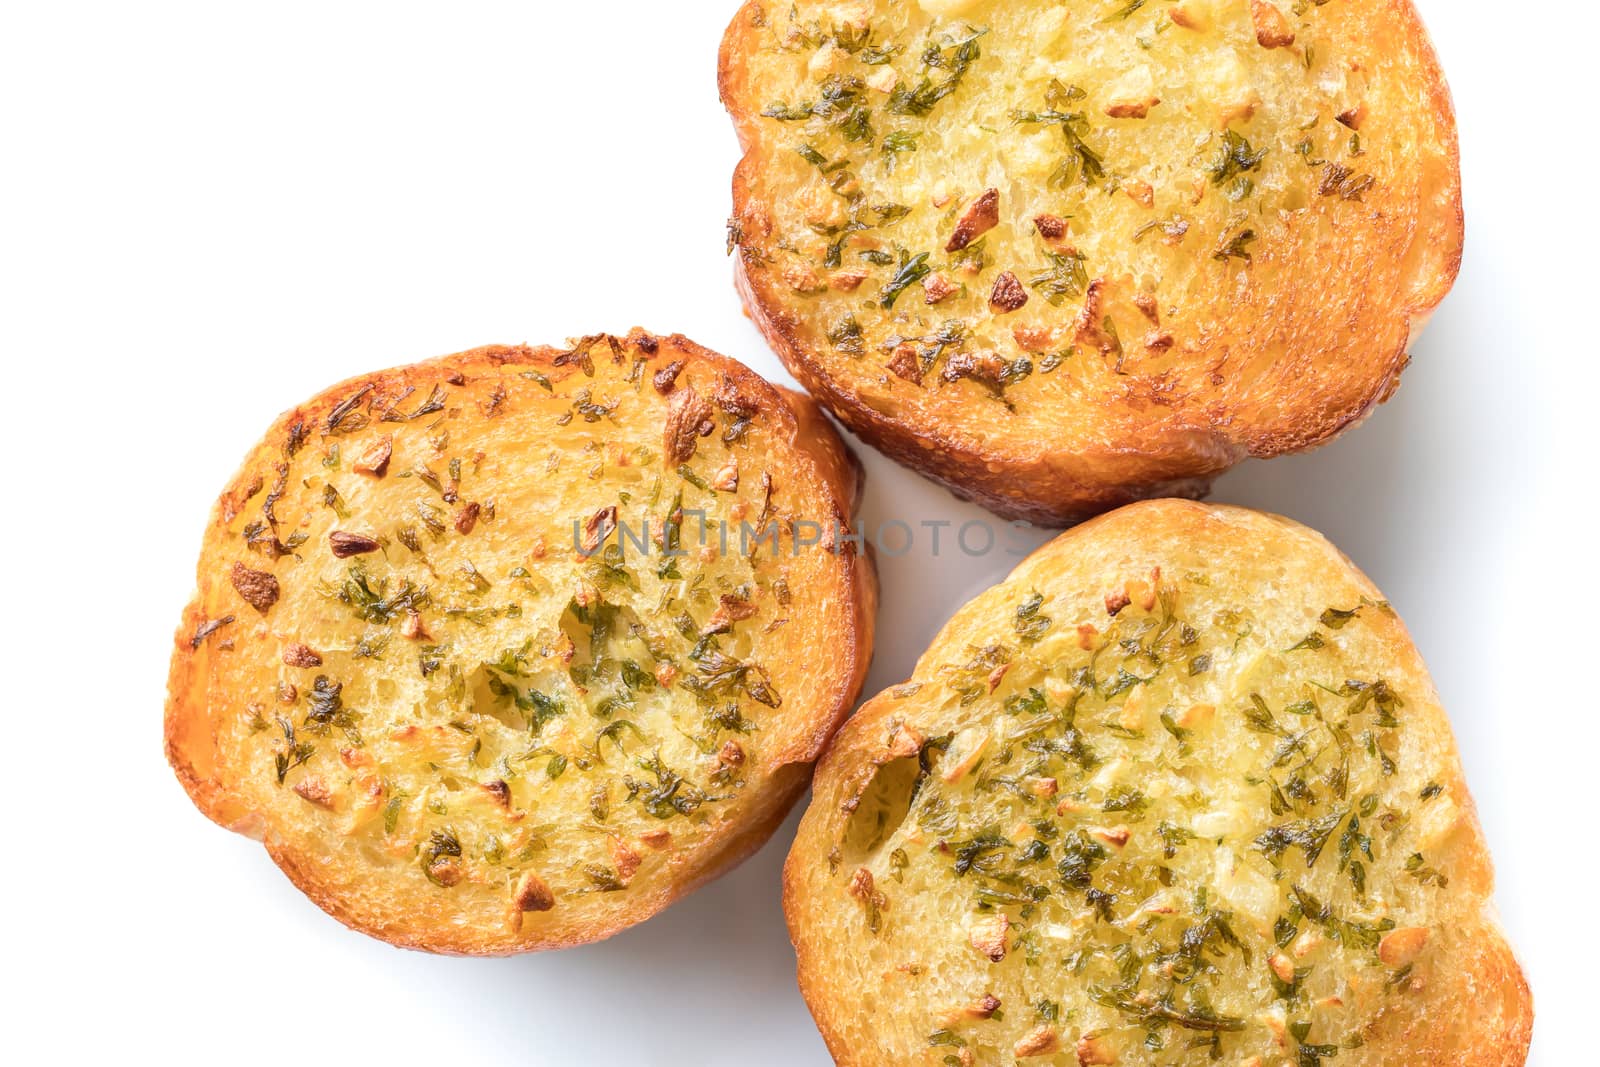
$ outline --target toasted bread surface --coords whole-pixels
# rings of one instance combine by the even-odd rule
[[[816,545],[815,531],[850,522],[862,477],[853,456],[810,401],[680,337],[589,337],[570,349],[489,347],[337,385],[278,419],[221,496],[204,537],[195,597],[177,630],[166,715],[167,756],[199,808],[221,824],[260,838],[285,872],[319,905],[352,927],[402,946],[452,953],[506,953],[592,942],[642,920],[759,847],[805,787],[811,763],[856,699],[870,659],[876,586],[869,558]]]
[[[869,700],[840,732],[822,763],[785,872],[785,901],[803,992],[836,1060],[844,1065],[1143,1064],[1515,1065],[1525,1062],[1533,1017],[1528,987],[1491,908],[1492,870],[1446,716],[1409,634],[1376,588],[1318,534],[1287,520],[1241,509],[1165,500],[1132,505],[1083,525],[1042,548],[1006,580],[965,606],[938,636],[907,682]]]
[[[1451,101],[1432,48],[1409,0],[1167,0],[1058,3],[1041,0],[752,0],[734,18],[721,47],[720,87],[746,153],[736,172],[730,237],[746,307],[792,373],[857,433],[896,459],[1007,516],[1061,524],[1143,497],[1201,495],[1215,476],[1246,456],[1267,457],[1317,446],[1359,420],[1397,387],[1411,337],[1454,282],[1463,246],[1458,154]]]

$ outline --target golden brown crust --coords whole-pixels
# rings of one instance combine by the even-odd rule
[[[1158,1002],[1183,1011],[1190,986],[1180,975],[1164,1002],[1153,999],[1182,950],[1163,956],[1179,929],[1206,944],[1197,916],[1220,915],[1245,946],[1242,966],[1229,940],[1203,951],[1215,974],[1203,999],[1224,1023],[1224,1062],[1294,1062],[1296,1042],[1339,1043],[1339,1064],[1445,1063],[1513,1067],[1526,1061],[1534,1012],[1527,983],[1494,913],[1492,869],[1446,717],[1407,631],[1369,580],[1320,536],[1288,520],[1241,509],[1163,500],[1126,507],[1065,533],[954,615],[905,682],[870,699],[844,727],[817,768],[812,797],[784,870],[784,900],[803,993],[836,1061],[850,1067],[913,1063],[998,1064],[1034,1036],[1035,1002],[1057,1004],[1063,1049],[1078,1044],[1079,1062],[1212,1063],[1202,1029],[1157,1026],[1165,1052],[1148,1052],[1135,1012]],[[1237,727],[1258,686],[1282,720],[1299,673],[1356,679],[1380,673],[1390,705],[1376,724],[1353,714],[1339,726],[1385,751],[1389,770],[1349,763],[1340,779],[1305,776],[1318,800],[1294,793],[1292,813],[1266,813],[1264,785],[1229,795],[1227,773],[1263,774],[1249,751],[1276,720]],[[1159,668],[1103,710],[1076,671],[1070,648],[1096,648],[1089,669],[1109,679],[1127,637],[1181,656],[1168,683]],[[1349,803],[1318,855],[1273,854],[1282,842],[1255,830],[1338,807],[1327,791],[1348,788]],[[1107,1008],[1107,975],[1108,945],[1114,941],[1147,960],[1122,1012]],[[998,642],[1015,652],[970,701],[960,664]],[[1076,734],[1030,734],[1063,697],[1076,712]],[[953,1011],[982,995],[1002,1001],[1005,1021]],[[1327,929],[1311,922],[1287,899],[1326,902]],[[1308,698],[1333,722],[1340,697],[1311,685]],[[1138,851],[1160,820],[1167,853]],[[1135,871],[1171,867],[1150,893]],[[1286,998],[1266,982],[1269,971],[1295,986]],[[1127,717],[1142,694],[1153,694],[1143,720]],[[1011,902],[973,906],[981,887]],[[1198,792],[1176,805],[1165,782]],[[986,748],[971,739],[994,725],[999,739]],[[1346,879],[1351,858],[1365,862],[1364,880]],[[1043,752],[1072,752],[1066,763],[1032,758]],[[1042,618],[1032,647],[1016,636]],[[1176,628],[1193,620],[1198,634],[1178,642]],[[1077,901],[1100,890],[1103,913]],[[1348,818],[1360,806],[1368,818],[1352,831]],[[973,846],[987,832],[1010,842]],[[1197,691],[1212,702],[1186,713]],[[1281,759],[1263,773],[1286,780]],[[1032,801],[999,800],[1010,789]],[[1085,779],[1070,768],[1085,757]]]
[[[1205,475],[1179,477],[1163,481],[1146,479],[1136,488],[1130,485],[1101,486],[1061,471],[1048,457],[1003,464],[1003,475],[994,469],[1004,461],[994,456],[969,451],[958,440],[930,425],[919,426],[887,419],[852,394],[839,391],[797,341],[794,323],[764,309],[741,260],[735,263],[735,282],[751,318],[790,373],[851,430],[891,458],[942,485],[959,498],[972,501],[1000,515],[1046,526],[1068,525],[1138,499],[1166,497],[1201,498],[1209,491],[1211,479],[1244,458],[1244,453],[1215,447]]]
[[[821,27],[793,37],[788,6],[752,0],[734,17],[718,54],[721,92],[745,153],[732,178],[737,287],[753,320],[789,370],[849,428],[893,458],[1004,516],[1062,525],[1141,498],[1204,495],[1213,479],[1247,456],[1269,457],[1318,447],[1361,420],[1397,389],[1411,340],[1454,282],[1463,249],[1459,155],[1450,96],[1431,45],[1410,0],[1346,0],[1309,11],[1293,47],[1258,46],[1247,5],[1220,5],[1201,30],[1167,29],[1160,53],[1199,40],[1192,80],[1257,68],[1273,79],[1299,69],[1335,102],[1318,122],[1316,152],[1296,158],[1293,82],[1210,127],[1203,107],[1173,96],[1146,119],[1092,117],[1091,126],[1114,144],[1148,123],[1167,122],[1166,145],[1238,130],[1293,164],[1261,187],[1284,202],[1252,217],[1248,261],[1224,251],[1241,229],[1209,175],[1213,148],[1171,164],[1198,177],[1194,205],[1187,181],[1145,182],[1129,163],[1124,193],[1077,199],[1027,171],[1017,148],[965,142],[967,117],[897,116],[892,98],[872,89],[876,72],[892,69],[904,85],[917,74],[904,61],[958,26],[991,30],[978,43],[998,56],[1009,47],[1001,31],[1035,32],[1056,5],[821,3],[799,4],[795,24]],[[950,283],[941,257],[956,209],[991,183],[1004,185],[1001,227],[988,235],[990,262],[962,280],[971,294],[924,305],[919,285],[886,312],[872,298],[897,266],[857,267],[851,250],[931,252],[941,295]],[[984,176],[940,182],[934,165],[906,179],[923,150],[904,154],[898,173],[868,158],[877,141],[841,141],[824,120],[762,114],[826,91],[817,84],[827,76],[857,78],[879,142],[889,129],[920,131],[944,144],[938,165]],[[812,173],[791,151],[810,140],[834,166],[847,157],[869,203],[902,199],[912,214],[846,239],[850,289],[831,293],[812,249],[841,223],[827,184],[839,171]],[[950,319],[965,323],[971,348],[1035,368],[1003,389],[979,374],[908,374],[892,339],[925,337]],[[1053,307],[1036,292],[1021,311],[986,307],[995,279],[1006,270],[1025,280],[1047,253],[1077,256],[1093,285]],[[984,81],[982,59],[941,109],[961,107],[961,93],[994,94],[975,115],[1033,108],[1039,74],[1018,71],[1030,88]],[[833,26],[903,50],[886,65],[853,67],[815,36]],[[1066,39],[1082,41],[1139,33],[1168,14],[1154,4],[1115,26],[1083,11]],[[1046,239],[1030,221],[1039,213],[1075,216],[1065,237]],[[843,353],[830,338],[848,313],[860,327],[864,345]],[[1154,329],[1141,315],[1149,293],[1130,279],[1154,277],[1162,322]],[[1164,225],[1182,223],[1168,260],[1152,259]],[[1039,46],[996,62],[1015,72],[1048,45]],[[1204,101],[1216,88],[1206,81],[1186,90]],[[1073,352],[1047,373],[1043,357]],[[1220,37],[1232,43],[1232,52],[1207,51]],[[1360,96],[1360,121],[1343,105]],[[1076,75],[1111,82],[1106,70]],[[1175,108],[1194,120],[1174,127]],[[1100,329],[1109,314],[1119,333]]]
[[[164,725],[168,761],[199,809],[221,825],[262,839],[275,861],[310,899],[348,926],[401,946],[477,956],[564,947],[601,939],[643,920],[745,858],[771,835],[806,785],[810,765],[855,702],[871,656],[876,584],[871,560],[852,551],[790,553],[789,534],[771,557],[694,543],[684,528],[682,578],[655,574],[668,561],[618,562],[636,584],[683,620],[707,614],[699,647],[763,673],[757,700],[731,688],[710,704],[724,726],[703,725],[687,687],[697,669],[646,609],[614,655],[654,661],[655,680],[626,681],[624,713],[594,701],[613,679],[594,648],[591,674],[565,676],[574,659],[566,581],[577,603],[632,610],[626,588],[592,584],[599,572],[567,545],[564,523],[616,499],[623,524],[658,512],[671,519],[672,492],[730,526],[736,519],[850,523],[860,491],[861,468],[814,404],[683,338],[635,331],[626,338],[590,337],[569,350],[491,347],[345,381],[279,418],[213,507],[192,601],[176,633]],[[662,423],[674,392],[691,389],[711,399],[682,475],[662,459]],[[566,705],[519,743],[511,691],[529,685]],[[345,569],[356,567],[385,601],[381,614],[351,623]],[[637,799],[653,752],[654,765],[683,779],[646,818]],[[621,548],[616,510],[591,526],[588,533]],[[410,582],[423,591],[409,614],[386,601]],[[277,720],[316,750],[304,757],[278,737]],[[280,594],[267,604],[265,578],[233,581],[235,564],[270,578]],[[585,872],[622,883],[621,891],[585,891]],[[416,530],[392,522],[398,505],[427,516]],[[714,619],[702,583],[736,608]],[[514,663],[470,665],[509,644]],[[417,655],[441,657],[416,676]],[[688,739],[714,752],[703,764]],[[696,790],[694,807],[671,805]]]

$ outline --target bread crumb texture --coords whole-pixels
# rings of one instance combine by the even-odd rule
[[[799,958],[800,984],[834,1055],[844,1065],[1116,1064],[1383,1067],[1398,1064],[1516,1065],[1525,1061],[1533,1015],[1527,985],[1491,910],[1492,872],[1445,714],[1404,626],[1374,586],[1318,535],[1286,520],[1238,509],[1169,501],[1133,505],[1066,533],[955,615],[905,682],[869,701],[842,731],[818,771],[813,798],[786,866],[786,909]]]
[[[1458,160],[1452,105],[1434,54],[1409,0],[920,0],[749,2],[730,25],[721,51],[721,89],[747,155],[736,172],[730,238],[750,312],[791,370],[853,428],[890,454],[1003,513],[1062,523],[1147,495],[1194,495],[1236,461],[1313,447],[1357,421],[1396,387],[1411,336],[1453,283],[1463,245]]]
[[[284,870],[316,902],[349,925],[398,944],[444,952],[503,953],[592,941],[645,918],[760,845],[804,786],[809,764],[855,699],[870,655],[874,585],[869,563],[851,551],[795,550],[788,522],[848,522],[860,479],[853,458],[809,402],[682,338],[591,336],[567,349],[488,348],[346,382],[280,417],[218,502],[204,540],[196,595],[177,632],[166,721],[168,758],[199,806],[219,823],[260,838]],[[741,542],[740,527],[770,532],[766,542]]]

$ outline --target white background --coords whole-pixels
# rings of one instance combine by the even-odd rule
[[[736,1],[470,4],[5,3],[0,13],[0,331],[7,458],[0,551],[13,568],[0,590],[5,734],[4,1016],[10,1062],[155,1053],[172,1062],[458,1062],[824,1065],[828,1058],[797,993],[777,893],[792,821],[755,860],[655,920],[596,947],[504,961],[445,960],[404,953],[346,931],[299,896],[257,845],[214,828],[194,811],[161,759],[160,718],[171,633],[188,593],[207,507],[247,447],[280,410],[345,376],[491,342],[551,343],[597,330],[676,330],[783,378],[733,294],[722,235],[736,145],[714,90],[715,48]],[[1276,509],[1321,529],[1371,574],[1409,622],[1449,707],[1500,875],[1499,904],[1531,977],[1538,1007],[1534,1064],[1592,1062],[1594,927],[1597,606],[1587,426],[1596,394],[1594,164],[1589,49],[1597,29],[1590,4],[1522,5],[1426,0],[1421,4],[1456,93],[1463,147],[1469,245],[1459,284],[1419,346],[1398,397],[1347,438],[1311,456],[1249,465],[1221,481],[1215,499]],[[868,691],[900,680],[941,621],[1010,563],[885,559],[880,649]],[[980,514],[869,452],[869,520],[976,517]]]

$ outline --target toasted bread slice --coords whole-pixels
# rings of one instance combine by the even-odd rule
[[[1375,587],[1319,535],[1290,521],[1241,509],[1164,501],[1133,505],[1065,533],[960,611],[937,637],[908,682],[871,699],[840,732],[822,763],[785,872],[786,905],[803,992],[836,1059],[847,1066],[1031,1063],[1149,1065],[1511,1065],[1525,1062],[1532,1018],[1528,987],[1492,912],[1492,870],[1445,713],[1407,631]]]
[[[592,942],[645,919],[746,856],[769,836],[809,780],[809,765],[856,699],[870,658],[876,591],[871,563],[845,543],[825,552],[813,529],[848,523],[861,485],[858,465],[814,404],[683,338],[589,337],[570,350],[490,347],[343,383],[279,418],[219,499],[203,542],[197,592],[177,631],[165,725],[168,758],[199,808],[222,825],[260,838],[282,868],[313,901],[350,926],[401,946],[451,953],[507,953]]]
[[[1409,0],[1096,0],[1071,4],[1039,0],[753,0],[736,15],[721,47],[720,86],[746,154],[736,172],[730,233],[747,308],[788,368],[852,429],[896,459],[1005,515],[1059,525],[1143,497],[1201,495],[1215,476],[1246,456],[1267,457],[1320,445],[1360,419],[1397,387],[1411,337],[1454,282],[1463,245],[1458,155],[1451,101],[1431,46]]]

